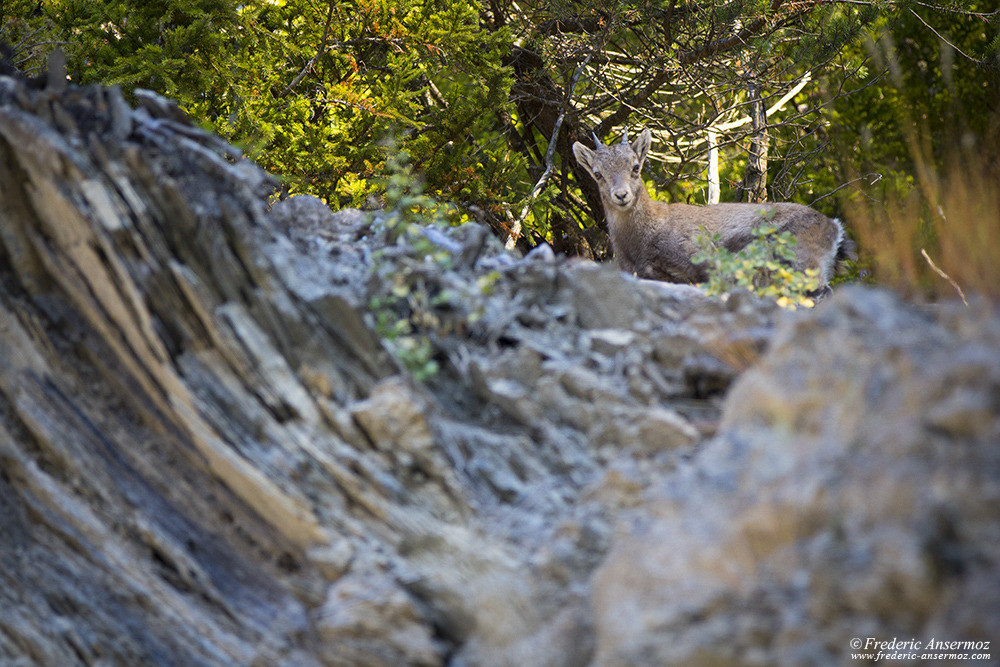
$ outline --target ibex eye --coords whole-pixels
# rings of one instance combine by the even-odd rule
[[[594,178],[599,181],[603,180],[603,176],[602,173],[598,172],[594,172]]]
[[[633,176],[638,176],[640,172],[640,165],[637,164],[633,166],[632,173]]]

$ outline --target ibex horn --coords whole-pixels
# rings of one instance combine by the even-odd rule
[[[628,143],[627,130],[627,126],[623,129],[623,133],[621,142],[622,144],[626,144]]]
[[[592,136],[594,140],[595,144],[595,148],[601,147],[604,145],[603,144],[596,134],[596,132],[592,132]]]

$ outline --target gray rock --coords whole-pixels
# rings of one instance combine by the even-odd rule
[[[317,612],[316,630],[326,651],[325,662],[332,665],[385,664],[399,664],[429,666],[442,664],[443,657],[433,638],[432,629],[411,598],[388,574],[354,574],[339,579],[330,587],[326,599]]]
[[[849,664],[852,637],[990,641],[1000,623],[1000,321],[995,304],[913,306],[881,290],[842,288],[812,311],[787,314],[748,293],[718,301],[694,287],[635,280],[611,267],[538,252],[520,260],[479,225],[386,231],[386,213],[332,212],[317,198],[293,197],[266,209],[274,181],[220,139],[184,123],[168,100],[143,92],[140,110],[98,87],[37,91],[5,78],[0,81],[0,468],[0,662],[7,664],[451,664],[456,665]]]
[[[767,355],[739,379],[727,398],[719,434],[625,518],[608,557],[592,579],[597,664],[704,664],[722,661],[761,664],[826,664],[849,661],[853,637],[986,639],[1000,619],[1000,603],[969,591],[1000,591],[995,572],[1000,556],[995,506],[1000,494],[1000,453],[996,449],[1000,413],[996,408],[1000,352],[985,353],[983,332],[956,335],[955,322],[934,322],[882,292],[845,288],[813,312],[785,323]],[[977,607],[975,620],[966,612],[971,603]]]

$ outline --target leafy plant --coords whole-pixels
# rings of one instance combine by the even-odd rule
[[[453,253],[460,247],[444,231],[464,221],[457,208],[425,194],[421,178],[414,174],[407,151],[396,151],[390,142],[386,163],[389,174],[384,181],[383,212],[377,214],[373,228],[386,236],[386,247],[374,253],[372,271],[372,295],[369,302],[374,327],[389,351],[420,382],[437,375],[440,369],[435,357],[434,335],[471,326],[482,314],[482,298],[490,294],[500,274],[493,272],[473,278],[463,277],[454,271]]]
[[[453,205],[441,202],[425,193],[425,186],[422,178],[414,173],[409,152],[405,150],[398,150],[397,140],[391,139],[385,142],[388,154],[385,164],[387,174],[384,180],[382,203],[387,215],[381,220],[394,240],[401,234],[409,235],[411,242],[420,243],[424,239],[423,245],[428,251],[433,252],[433,245],[420,231],[420,227],[430,224],[442,226],[464,222],[468,219]]]
[[[744,288],[758,295],[774,298],[779,305],[785,308],[811,307],[815,304],[812,295],[819,287],[818,270],[798,271],[790,267],[795,258],[794,247],[798,241],[787,231],[778,232],[774,224],[766,222],[753,229],[754,240],[738,252],[733,252],[720,245],[720,235],[701,234],[696,239],[700,249],[692,258],[693,263],[706,265],[709,278],[703,285],[709,294],[722,295],[739,288]]]

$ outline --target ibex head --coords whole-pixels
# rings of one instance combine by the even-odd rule
[[[573,150],[575,157],[587,170],[598,184],[606,211],[620,210],[624,212],[633,206],[644,187],[640,174],[651,142],[651,133],[647,128],[630,144],[627,137],[627,130],[623,132],[621,142],[612,146],[604,146],[594,134],[595,149],[591,150],[579,142],[574,143]]]

